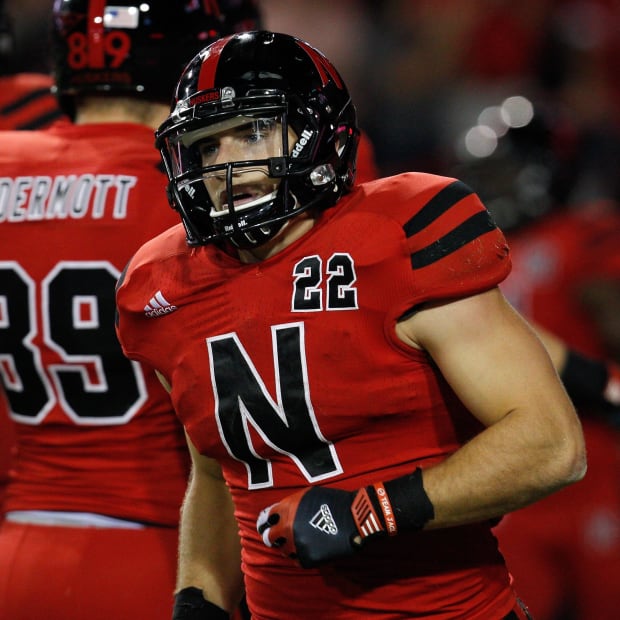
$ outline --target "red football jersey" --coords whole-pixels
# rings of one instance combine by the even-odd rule
[[[582,421],[588,456],[588,471],[585,478],[534,504],[507,516],[500,525],[497,532],[518,591],[530,607],[534,617],[543,620],[554,618],[568,605],[575,619],[610,618],[616,617],[620,600],[618,585],[620,574],[620,497],[617,492],[620,475],[620,457],[617,431],[599,419],[587,417]],[[599,278],[620,281],[620,214],[595,210],[595,205],[584,205],[581,210],[555,212],[517,230],[509,236],[513,265],[513,272],[501,286],[505,294],[523,313],[561,338],[571,347],[593,356],[604,357],[608,350],[587,310],[581,305],[581,290],[585,282]]]
[[[37,73],[20,73],[13,75],[0,77],[0,130],[25,129],[40,129],[48,126],[64,116],[60,109],[56,98],[51,91],[53,82],[51,76]]]
[[[474,194],[459,181],[430,175],[410,173],[358,186],[335,207],[324,212],[311,232],[273,257],[256,264],[244,264],[212,245],[188,249],[182,227],[178,225],[144,246],[131,261],[117,292],[120,340],[127,355],[156,367],[171,381],[174,405],[199,452],[219,459],[234,498],[242,539],[247,598],[254,617],[357,619],[372,611],[378,617],[487,619],[507,615],[515,601],[495,539],[486,524],[398,536],[369,544],[362,553],[320,569],[304,570],[264,545],[254,526],[260,510],[302,488],[316,483],[351,490],[378,480],[390,479],[445,458],[481,429],[478,423],[462,406],[425,353],[408,348],[396,338],[394,327],[399,318],[426,301],[470,295],[494,287],[510,272],[507,244]]]
[[[139,245],[179,220],[166,201],[165,182],[150,127],[131,124],[74,125],[60,122],[42,132],[4,132],[0,138],[0,376],[16,426],[18,454],[6,496],[6,510],[49,510],[94,512],[125,519],[175,526],[187,478],[188,457],[181,427],[153,371],[124,358],[114,332],[114,288],[121,271]]]
[[[620,253],[617,248],[620,235],[620,215],[614,212],[606,213],[572,212],[558,211],[510,234],[509,239],[513,261],[513,271],[502,287],[504,294],[520,312],[548,329],[564,340],[568,345],[592,356],[606,357],[606,348],[592,321],[581,302],[581,288],[585,282],[601,277],[612,279],[620,279]]]
[[[11,460],[13,459],[13,453],[15,442],[14,423],[10,420],[4,395],[0,388],[0,520],[2,519],[5,490],[8,483],[8,478]]]
[[[356,167],[356,183],[360,184],[379,178],[379,173],[374,152],[374,148],[367,134],[362,132],[360,136],[360,140],[358,148]]]

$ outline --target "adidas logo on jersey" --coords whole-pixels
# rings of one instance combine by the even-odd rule
[[[145,315],[149,318],[153,318],[165,315],[177,310],[177,306],[170,304],[165,298],[160,289],[149,301],[144,308]]]
[[[336,535],[338,532],[338,528],[329,508],[328,504],[322,504],[318,512],[314,515],[310,521],[310,525],[322,532],[331,535]]]

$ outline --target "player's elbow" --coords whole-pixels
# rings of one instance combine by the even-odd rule
[[[571,477],[571,482],[576,482],[584,478],[587,471],[587,456],[585,444],[582,436],[581,438],[580,445],[578,450],[575,450],[572,460]]]
[[[580,427],[576,427],[572,432],[564,433],[558,444],[552,469],[556,470],[554,476],[557,480],[560,486],[566,486],[583,479],[587,470],[587,456],[584,438]]]

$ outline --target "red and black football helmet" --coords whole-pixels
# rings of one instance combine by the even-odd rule
[[[196,53],[210,42],[233,33],[260,28],[261,19],[256,0],[150,0],[143,2],[136,0],[54,0],[52,36],[55,89],[62,104],[71,105],[74,96],[92,93],[134,96],[166,104],[170,103],[174,87],[183,68]]]
[[[271,239],[282,227],[286,220],[308,209],[327,209],[353,187],[359,134],[355,109],[345,84],[336,69],[322,53],[307,43],[293,36],[265,31],[256,31],[230,36],[205,48],[187,66],[178,83],[170,116],[156,132],[156,145],[160,150],[169,178],[168,194],[171,205],[179,211],[190,245],[202,245],[225,238],[240,248],[254,248]],[[200,136],[208,133],[210,127],[225,126],[238,118],[263,119],[267,117],[277,118],[281,126],[282,141],[281,156],[260,160],[230,162],[204,167],[199,152]],[[242,172],[260,167],[267,170],[269,178],[280,179],[275,195],[242,208],[234,205],[233,178]],[[226,177],[228,204],[226,213],[215,213],[214,205],[204,185],[204,177],[217,173]],[[296,144],[288,145],[289,126],[296,134]]]

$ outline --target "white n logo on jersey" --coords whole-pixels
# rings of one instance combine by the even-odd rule
[[[305,351],[303,322],[272,326],[273,353],[275,376],[274,399],[236,334],[231,333],[207,339],[216,407],[216,419],[222,440],[231,455],[246,465],[248,476],[248,489],[273,487],[271,461],[261,456],[254,446],[250,426],[260,435],[262,440],[275,451],[289,456],[310,483],[324,480],[343,473],[334,445],[323,436],[316,419],[311,400]]]

